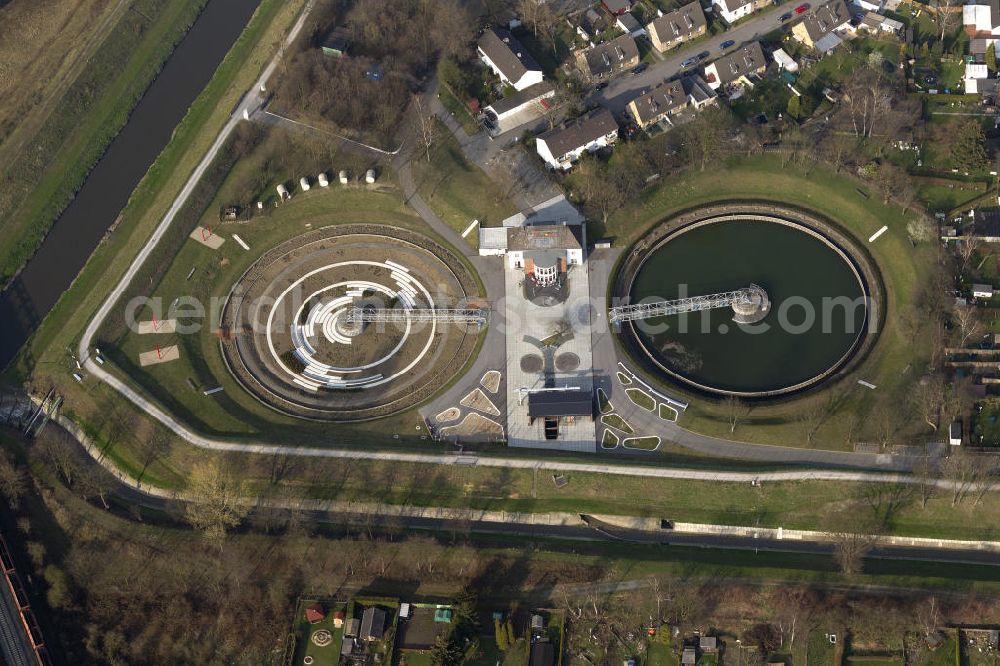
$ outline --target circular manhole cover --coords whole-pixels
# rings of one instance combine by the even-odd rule
[[[533,354],[528,354],[521,357],[520,362],[520,367],[523,372],[530,373],[537,373],[542,371],[543,367],[543,360],[540,356]]]
[[[556,369],[562,372],[567,372],[575,370],[580,366],[580,357],[574,353],[567,352],[559,355],[556,357],[555,362]]]

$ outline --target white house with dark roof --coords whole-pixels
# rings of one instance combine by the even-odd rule
[[[748,76],[762,74],[767,66],[766,57],[759,42],[752,42],[707,65],[704,70],[704,79],[713,90],[717,90],[721,87],[726,87],[746,84],[750,83]]]
[[[593,152],[612,145],[618,140],[618,124],[611,112],[602,108],[594,111],[560,127],[551,130],[536,137],[536,152],[552,169],[569,170],[574,162],[585,152]]]
[[[494,27],[487,30],[479,40],[477,50],[480,58],[505,84],[513,86],[518,91],[541,82],[544,77],[541,67],[533,57],[515,37],[507,29]]]
[[[731,24],[770,4],[769,0],[712,0],[716,13],[729,24]]]

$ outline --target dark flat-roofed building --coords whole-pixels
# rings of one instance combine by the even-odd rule
[[[382,608],[372,606],[365,609],[362,616],[361,627],[359,637],[363,640],[369,641],[380,640],[383,636],[385,630],[386,614]]]
[[[707,27],[707,20],[700,3],[696,1],[661,16],[647,25],[647,32],[654,47],[661,52],[706,33]]]
[[[594,418],[594,401],[593,392],[589,390],[552,390],[528,393],[528,419],[547,418],[587,417]]]

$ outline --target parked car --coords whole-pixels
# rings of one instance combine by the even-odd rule
[[[608,82],[604,81],[599,83],[595,86],[595,91],[600,91],[604,89],[608,86]]]
[[[632,69],[632,75],[638,75],[645,71],[648,67],[648,63],[642,63]]]
[[[790,12],[783,14],[779,19],[780,22],[785,22],[789,20],[793,17],[793,14]]]
[[[704,60],[710,56],[710,52],[709,51],[705,51],[700,53],[696,56],[698,61],[700,61]]]
[[[698,57],[692,57],[685,60],[681,62],[681,67],[684,68],[691,66],[698,62]]]
[[[735,44],[735,40],[727,40],[723,42],[722,42],[719,47],[720,50],[725,50],[729,48]]]
[[[811,6],[807,3],[803,3],[795,8],[793,12],[797,15],[800,15],[808,10]]]

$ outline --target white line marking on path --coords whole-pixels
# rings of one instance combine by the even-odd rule
[[[478,219],[474,219],[462,234],[463,238],[468,236],[476,226],[480,224]]]
[[[884,226],[868,238],[869,243],[873,242],[877,239],[884,233],[888,230],[888,226]]]

